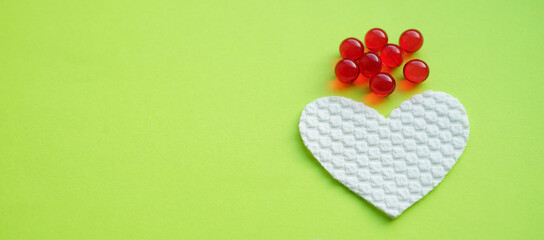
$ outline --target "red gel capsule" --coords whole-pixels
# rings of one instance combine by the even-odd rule
[[[403,71],[405,78],[409,81],[414,83],[418,83],[422,82],[427,79],[427,78],[429,74],[429,69],[427,64],[423,61],[418,59],[414,59],[406,63],[403,69]]]
[[[359,70],[360,68],[360,73],[369,78],[379,73],[380,72],[382,67],[382,63],[380,57],[375,53],[370,52],[363,54],[363,56],[358,60]]]
[[[347,38],[341,43],[340,48],[340,53],[343,58],[355,60],[361,57],[364,51],[364,47],[363,43],[359,40],[355,38]]]
[[[368,49],[375,51],[379,51],[387,44],[388,40],[387,33],[386,35],[385,31],[379,28],[373,28],[366,33],[365,38],[365,45],[366,45]]]
[[[401,48],[407,52],[414,52],[420,49],[423,43],[423,38],[421,33],[417,30],[413,29],[409,29],[402,33],[402,34],[399,40],[399,44]]]
[[[377,74],[370,79],[370,89],[378,96],[386,96],[390,94],[394,91],[396,84],[395,80],[394,79],[390,74],[381,72]]]
[[[354,81],[358,77],[359,73],[359,69],[355,61],[354,61],[350,59],[342,59],[342,60],[338,62],[335,68],[335,73],[338,80],[344,83],[350,83]]]
[[[401,65],[403,61],[403,54],[401,48],[397,45],[392,44],[388,44],[381,50],[380,54],[383,64],[391,68],[393,68],[397,67]]]

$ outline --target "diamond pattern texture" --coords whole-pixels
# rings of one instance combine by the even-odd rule
[[[386,118],[373,109],[360,102],[337,96],[319,98],[306,106],[300,119],[299,129],[304,143],[314,156],[331,175],[351,190],[383,211],[392,218],[399,216],[406,209],[422,198],[439,184],[461,155],[466,145],[469,134],[469,123],[465,109],[457,99],[446,93],[430,91],[426,91],[404,102]]]

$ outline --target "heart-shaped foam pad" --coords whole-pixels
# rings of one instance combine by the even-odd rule
[[[337,96],[320,98],[307,105],[303,111],[300,120],[299,128],[304,143],[313,155],[332,176],[353,191],[383,211],[392,218],[399,216],[402,212],[419,200],[439,184],[461,155],[466,145],[469,134],[469,124],[465,109],[457,99],[446,93],[427,91],[404,102],[386,118],[373,109],[360,102]]]

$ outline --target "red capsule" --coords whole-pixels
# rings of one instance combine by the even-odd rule
[[[357,79],[357,78],[359,74],[359,69],[355,61],[354,61],[350,59],[342,59],[342,60],[338,62],[335,68],[335,72],[336,76],[341,82],[346,83],[350,83]]]
[[[369,78],[377,74],[381,71],[382,65],[381,59],[380,58],[377,54],[372,52],[370,52],[363,54],[363,55],[358,61],[358,62],[360,73]]]
[[[399,40],[399,44],[401,48],[407,52],[414,52],[421,48],[421,47],[423,43],[423,38],[421,33],[417,30],[413,29],[409,29],[402,33]]]
[[[383,64],[391,68],[393,68],[397,67],[401,65],[403,61],[403,54],[401,48],[397,45],[392,44],[388,44],[384,47],[383,47],[380,53],[381,61],[382,59]]]
[[[378,96],[386,96],[390,94],[394,91],[396,84],[395,80],[394,79],[390,74],[381,72],[377,74],[370,79],[370,89]]]
[[[375,28],[368,31],[365,36],[365,45],[371,50],[375,51],[379,51],[387,44],[388,40],[387,33],[386,35],[385,31],[379,28]]]
[[[364,46],[361,41],[355,38],[347,38],[341,43],[340,48],[340,53],[343,58],[355,60],[361,57],[364,51]]]
[[[403,69],[403,71],[405,78],[409,81],[414,83],[418,83],[422,82],[427,79],[427,78],[429,74],[429,69],[427,64],[423,61],[418,59],[414,59],[406,63]]]

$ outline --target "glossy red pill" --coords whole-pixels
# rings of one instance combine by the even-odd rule
[[[358,62],[360,73],[369,78],[377,74],[381,71],[382,65],[381,59],[380,58],[377,54],[372,52],[370,52],[363,54],[363,55],[358,61]]]
[[[429,69],[427,64],[423,61],[418,59],[414,59],[406,63],[403,70],[404,75],[407,80],[414,83],[419,83],[427,79],[427,78],[429,74]]]
[[[383,47],[380,53],[381,61],[382,59],[383,64],[391,68],[393,68],[397,67],[401,65],[403,61],[403,54],[401,48],[397,45],[392,44],[388,44],[384,47]]]
[[[343,58],[355,60],[361,57],[364,51],[364,47],[363,43],[359,40],[355,38],[346,38],[340,45],[340,53]]]
[[[335,68],[335,74],[339,81],[346,83],[350,83],[354,81],[358,76],[359,74],[359,70],[358,66],[354,60],[348,59],[342,59],[342,60],[338,62]]]
[[[390,94],[394,91],[396,84],[394,79],[390,74],[381,72],[377,74],[370,79],[370,89],[378,96],[386,96]]]
[[[414,52],[421,48],[421,47],[423,43],[423,38],[421,33],[417,30],[413,29],[409,29],[402,33],[399,42],[400,47],[407,52]]]
[[[386,35],[385,31],[379,28],[373,28],[366,33],[364,42],[368,49],[375,51],[379,51],[387,44],[388,40],[387,33]]]

